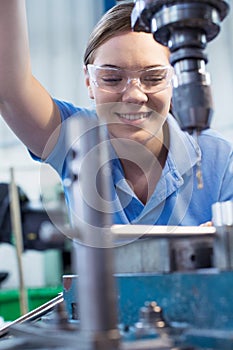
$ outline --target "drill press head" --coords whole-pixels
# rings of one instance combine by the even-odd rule
[[[175,74],[173,85],[172,112],[178,121],[182,129],[191,133],[195,130],[199,132],[204,129],[210,127],[213,111],[213,106],[209,74],[206,70],[206,65],[208,61],[207,56],[204,51],[208,42],[212,40],[219,34],[221,21],[225,18],[229,10],[229,4],[227,0],[136,0],[134,8],[132,13],[131,20],[133,30],[153,33],[155,40],[169,48],[171,53],[170,61],[174,68]]]

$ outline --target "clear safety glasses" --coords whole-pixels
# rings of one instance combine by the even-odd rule
[[[136,71],[127,70],[119,68],[105,67],[88,64],[87,67],[90,78],[93,83],[99,88],[107,92],[114,93],[123,93],[131,83],[135,83],[136,82],[138,86],[143,92],[147,94],[160,92],[170,86],[173,76],[173,67],[169,65],[165,66],[160,66],[142,70]]]

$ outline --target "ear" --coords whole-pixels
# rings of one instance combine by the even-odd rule
[[[84,68],[85,82],[86,85],[88,89],[88,92],[89,98],[94,99],[94,97],[93,90],[91,86],[89,74],[87,70],[87,67],[86,66],[82,67]]]

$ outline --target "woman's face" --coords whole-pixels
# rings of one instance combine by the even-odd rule
[[[119,93],[104,91],[93,83],[86,73],[86,82],[90,97],[95,100],[98,117],[107,122],[110,135],[114,138],[130,139],[145,144],[154,136],[158,136],[162,131],[162,127],[169,111],[171,98],[172,88],[170,86],[159,92],[155,93],[146,93],[141,90],[136,79],[131,80],[124,91]],[[167,48],[161,45],[154,40],[152,34],[140,32],[127,32],[110,39],[97,49],[93,64],[99,66],[122,68],[129,71],[138,71],[153,67],[169,65],[169,53]]]

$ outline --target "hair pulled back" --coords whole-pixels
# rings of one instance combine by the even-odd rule
[[[96,51],[99,47],[109,39],[120,34],[131,30],[131,14],[134,4],[132,3],[126,3],[122,4],[119,4],[113,7],[103,15],[103,16],[94,28],[89,38],[86,49],[84,55],[84,65],[92,64],[94,60]]]

